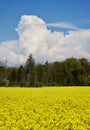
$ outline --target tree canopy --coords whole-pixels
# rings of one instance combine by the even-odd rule
[[[0,63],[0,86],[15,86],[28,87],[32,87],[49,86],[89,86],[90,84],[90,62],[85,58],[77,59],[72,57],[70,58],[65,59],[67,60],[60,62],[59,60],[57,63],[57,61],[50,63],[47,60],[45,64],[35,64],[35,60],[32,54],[30,54],[27,59],[25,65],[21,65],[18,67],[7,67],[1,60]]]

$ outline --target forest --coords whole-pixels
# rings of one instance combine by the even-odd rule
[[[47,61],[43,64],[37,64],[36,65],[35,60],[32,54],[30,54],[27,59],[25,63],[25,65],[21,65],[18,67],[12,67],[6,66],[4,62],[0,61],[0,86],[8,86],[12,87],[16,86],[25,87],[34,87],[51,86],[89,86],[90,84],[90,62],[85,58],[77,59],[72,57],[67,59],[63,61],[57,61],[50,63]]]

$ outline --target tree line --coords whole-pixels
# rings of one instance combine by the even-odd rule
[[[34,59],[32,54],[30,54],[27,59],[25,65],[21,65],[18,67],[7,67],[1,60],[0,63],[0,86],[9,86],[13,87],[14,86],[29,87],[33,87],[50,86],[89,86],[90,84],[90,62],[85,58],[78,59],[71,57],[73,58],[68,58],[65,60],[61,62],[56,62],[49,63],[47,60],[45,64],[35,64],[35,59]]]

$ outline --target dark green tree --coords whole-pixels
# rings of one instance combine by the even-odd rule
[[[0,85],[3,86],[8,86],[9,82],[7,78],[7,72],[6,61],[4,62],[0,61]]]
[[[18,70],[18,77],[19,85],[21,86],[25,86],[26,82],[26,75],[25,68],[21,65]]]
[[[10,67],[9,70],[8,74],[8,78],[10,82],[10,86],[17,86],[18,84],[18,68],[16,67]]]
[[[68,83],[68,85],[78,86],[78,85],[81,85],[81,83],[83,81],[83,79],[84,78],[83,75],[84,75],[84,69],[83,66],[79,63],[79,60],[75,58],[68,58],[65,62],[66,63],[66,72],[67,72],[67,83]],[[83,77],[83,78],[82,77]],[[82,80],[81,79],[82,79]]]
[[[26,69],[26,74],[27,82],[27,86],[34,86],[35,80],[35,59],[34,59],[32,54],[31,53],[26,61],[25,67]]]

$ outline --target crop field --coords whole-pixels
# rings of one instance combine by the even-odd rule
[[[90,130],[90,87],[43,87],[41,88],[0,88],[0,130]]]

